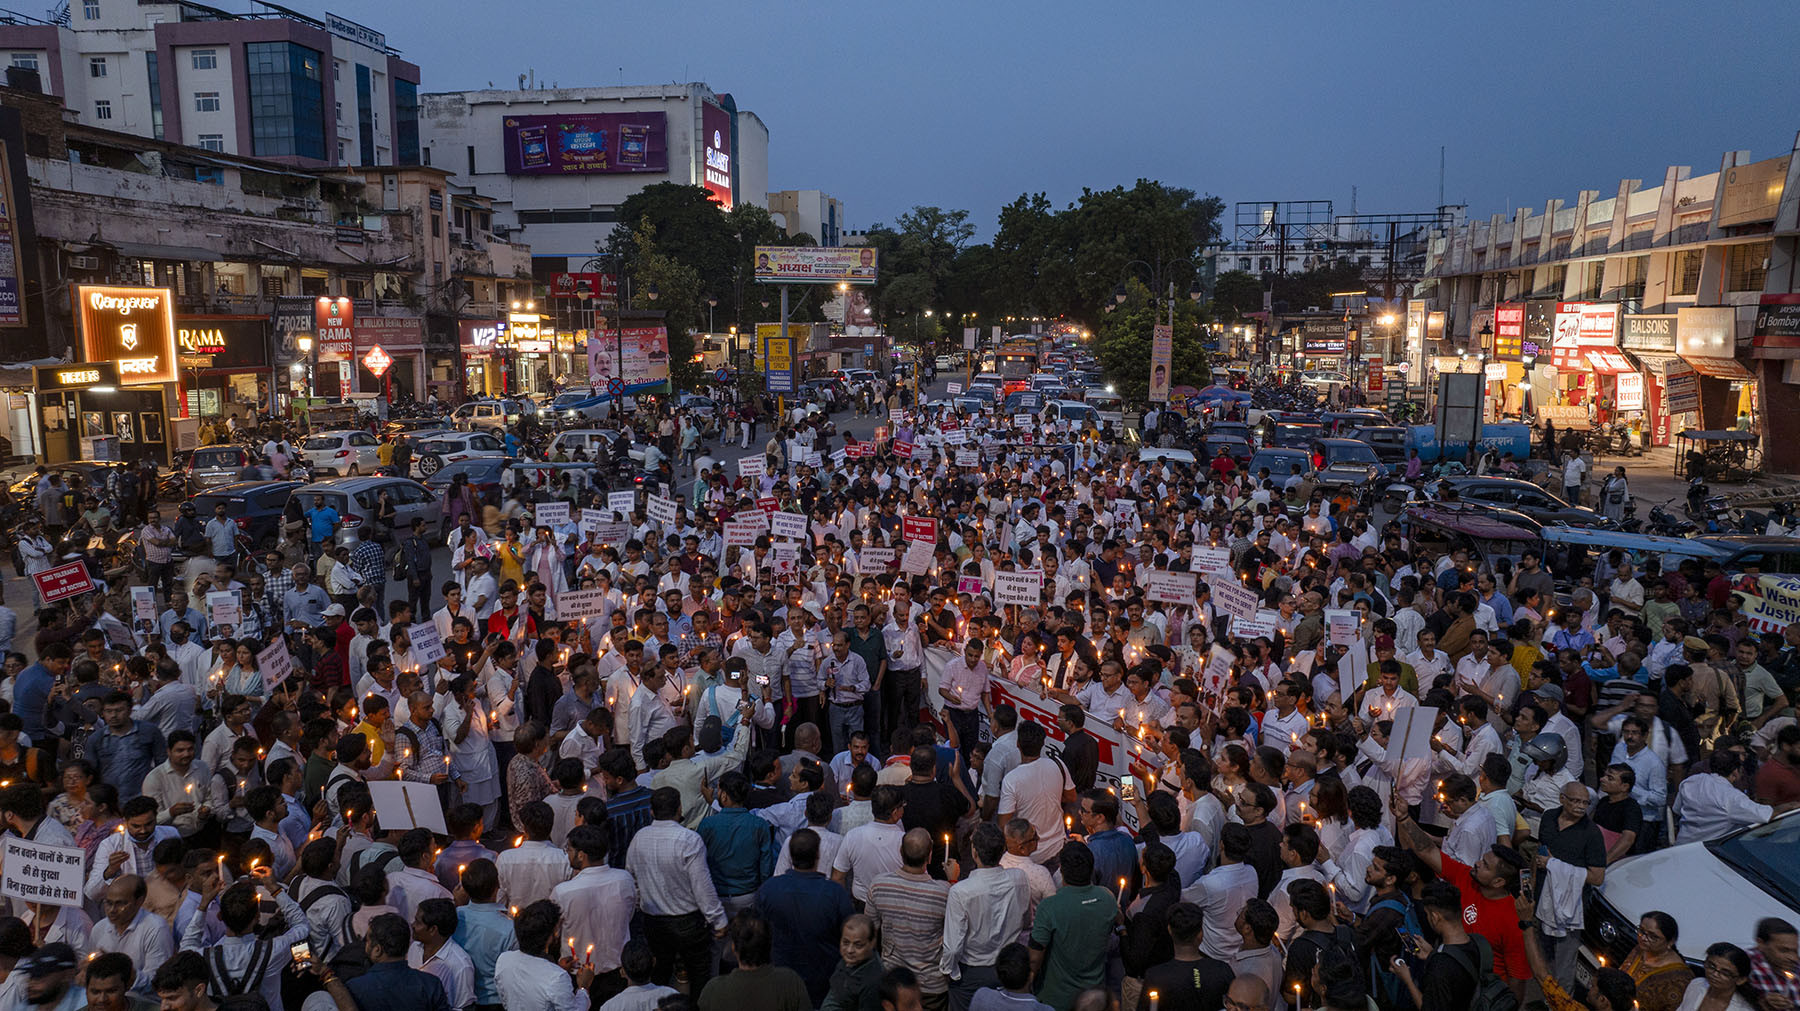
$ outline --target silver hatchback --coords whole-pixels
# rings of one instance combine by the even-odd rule
[[[361,528],[374,523],[381,493],[385,490],[395,505],[394,529],[377,533],[392,538],[395,531],[406,532],[414,518],[422,518],[430,529],[435,530],[441,513],[441,504],[437,496],[420,483],[406,478],[370,476],[334,479],[293,488],[289,509],[297,504],[301,512],[313,508],[314,495],[323,497],[327,505],[338,512],[340,523],[335,540],[340,544],[353,545],[359,541]]]

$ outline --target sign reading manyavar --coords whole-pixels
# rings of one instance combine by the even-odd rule
[[[168,289],[88,285],[75,285],[75,297],[86,362],[116,361],[121,383],[128,386],[175,382],[177,365],[172,292]]]

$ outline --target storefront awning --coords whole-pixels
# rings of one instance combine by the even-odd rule
[[[1682,360],[1676,355],[1671,353],[1633,350],[1626,353],[1626,357],[1637,362],[1645,373],[1659,376],[1666,375],[1671,365]]]
[[[1683,356],[1683,359],[1698,373],[1706,377],[1738,380],[1751,380],[1753,376],[1746,367],[1733,359]]]
[[[1591,371],[1600,375],[1616,375],[1626,373],[1634,373],[1638,370],[1620,352],[1608,350],[1604,351],[1589,350],[1584,353],[1586,363]]]

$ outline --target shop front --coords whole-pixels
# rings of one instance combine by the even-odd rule
[[[559,389],[588,385],[588,377],[586,351],[590,331],[583,329],[565,331],[560,329],[551,336],[555,350],[554,365],[555,386]]]
[[[1738,320],[1736,308],[1729,306],[1685,307],[1678,310],[1677,349],[1679,355],[1697,376],[1701,429],[1716,430],[1737,427],[1754,428],[1757,387],[1756,378],[1747,365],[1736,357]]]
[[[355,390],[360,393],[377,393],[389,401],[420,398],[424,373],[424,321],[422,317],[358,316],[351,325],[356,373]],[[388,363],[378,371],[370,366]],[[377,349],[382,352],[378,355],[370,354]]]
[[[528,395],[547,392],[551,387],[551,357],[554,351],[553,330],[546,332],[544,317],[534,310],[510,312],[500,346],[503,353],[502,392],[510,396]]]
[[[508,325],[505,320],[458,320],[461,361],[461,396],[468,399],[500,395],[501,390],[500,360],[497,355],[501,337]]]
[[[1689,371],[1676,354],[1676,339],[1680,318],[1674,314],[1625,315],[1621,321],[1620,348],[1636,369],[1635,377],[1620,376],[1618,397],[1620,412],[1629,412],[1635,386],[1641,388],[1642,407],[1638,408],[1633,427],[1641,431],[1642,441],[1647,446],[1670,446],[1673,432],[1697,426],[1697,418],[1691,419],[1670,411],[1669,381],[1672,375],[1678,377]]]
[[[185,407],[190,417],[252,417],[259,411],[271,408],[270,320],[267,316],[177,316],[176,337]]]
[[[346,400],[355,389],[352,357],[354,353],[353,323],[356,315],[352,298],[320,296],[315,302],[314,349],[309,393],[312,397],[332,401]]]
[[[172,296],[168,289],[75,285],[72,302],[81,340],[83,362],[40,367],[35,375],[38,432],[44,463],[57,463],[78,459],[150,460],[169,463],[171,443],[170,404],[180,405],[175,395],[179,378]]]

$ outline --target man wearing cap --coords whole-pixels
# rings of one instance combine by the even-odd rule
[[[14,970],[25,973],[24,1004],[38,1011],[74,1011],[89,1004],[85,990],[75,984],[79,963],[75,952],[68,944],[58,941],[44,945],[31,955],[19,961]]]

